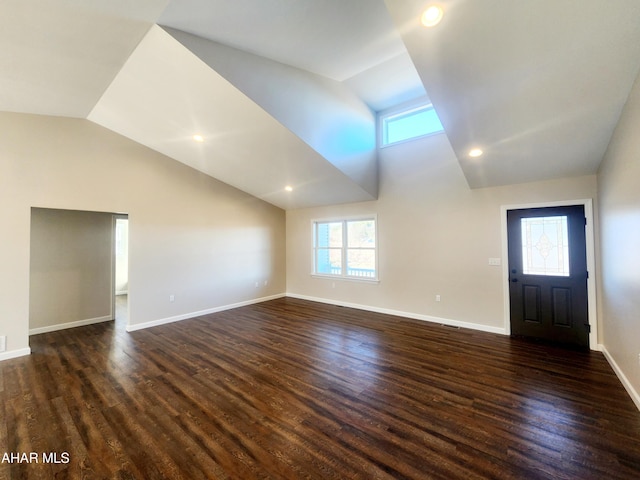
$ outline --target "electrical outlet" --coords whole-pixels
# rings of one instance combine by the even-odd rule
[[[501,258],[490,257],[488,260],[488,265],[491,266],[500,266],[501,264]]]
[[[4,335],[0,336],[0,352],[2,352],[6,351],[6,338],[8,338]]]
[[[440,302],[441,300],[441,294],[440,296],[439,294],[435,296],[435,300],[436,302]]]
[[[170,302],[174,302],[175,300],[175,295],[171,294],[170,296],[169,294],[169,300]]]

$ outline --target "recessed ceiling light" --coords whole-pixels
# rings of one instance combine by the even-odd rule
[[[442,20],[444,13],[443,8],[437,5],[431,5],[424,11],[421,17],[421,23],[426,27],[432,27],[438,24]]]
[[[470,150],[468,154],[469,156],[474,158],[479,157],[482,155],[483,155],[483,151],[479,148],[474,148]]]
[[[288,185],[284,188],[286,192],[291,192],[293,191],[293,187],[289,185]]]
[[[199,134],[196,134],[192,136],[193,140],[200,143],[204,142],[204,138],[203,136]]]

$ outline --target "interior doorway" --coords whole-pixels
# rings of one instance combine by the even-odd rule
[[[119,214],[114,216],[114,276],[113,293],[114,303],[113,307],[115,323],[118,328],[126,328],[128,321],[129,278],[129,270],[128,266],[129,252],[129,246],[128,242],[129,234],[129,224],[128,215]]]
[[[29,286],[29,335],[38,334],[110,321],[114,319],[113,267],[114,263],[114,214],[107,212],[55,209],[38,207],[31,207]]]

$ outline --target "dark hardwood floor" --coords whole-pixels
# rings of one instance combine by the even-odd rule
[[[496,335],[286,298],[128,334],[114,322],[31,336],[32,356],[0,362],[0,455],[36,452],[38,463],[0,463],[0,479],[72,478],[369,479],[482,479],[640,479],[640,414],[600,352],[573,352]],[[45,452],[51,462],[54,452],[59,463],[41,463]]]

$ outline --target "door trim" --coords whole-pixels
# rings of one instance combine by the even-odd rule
[[[589,275],[587,282],[588,310],[588,318],[590,327],[589,342],[589,349],[601,351],[602,347],[598,341],[598,330],[596,284],[597,275],[595,257],[595,236],[593,206],[593,199],[580,199],[563,201],[511,205],[504,205],[500,206],[501,216],[502,254],[503,295],[504,303],[504,330],[507,335],[511,335],[509,287],[508,244],[507,225],[507,211],[520,209],[554,207],[561,206],[583,205],[587,222],[585,234],[587,261],[587,268]]]

